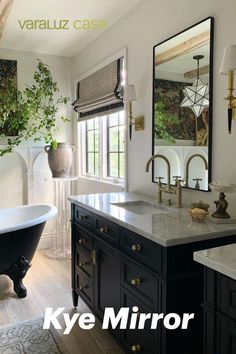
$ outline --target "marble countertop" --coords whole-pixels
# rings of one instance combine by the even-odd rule
[[[194,255],[194,260],[204,265],[233,279],[236,280],[236,244],[232,244],[230,245],[222,246],[201,251],[195,252]]]
[[[199,223],[192,221],[188,212],[188,208],[183,208],[179,209],[174,206],[167,207],[168,212],[145,215],[140,215],[111,204],[116,203],[142,200],[153,203],[156,199],[137,193],[117,192],[119,193],[105,193],[73,196],[68,197],[71,202],[112,221],[165,247],[189,243],[193,242],[221,237],[225,237],[236,234],[236,224],[217,224],[207,221],[203,223]]]

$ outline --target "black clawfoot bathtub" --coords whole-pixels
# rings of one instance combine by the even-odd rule
[[[14,208],[0,209],[0,274],[6,274],[12,279],[15,291],[19,298],[27,297],[27,291],[22,281],[26,274],[30,266],[30,263],[33,257],[37,247],[46,222],[49,219],[55,216],[57,212],[56,207],[46,204],[42,204],[38,205],[33,205],[21,206]]]

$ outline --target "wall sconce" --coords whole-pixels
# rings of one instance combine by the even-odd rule
[[[224,99],[228,100],[228,131],[231,135],[232,119],[236,119],[236,98],[233,94],[234,88],[234,70],[236,70],[236,45],[232,45],[225,48],[221,64],[220,70],[220,74],[227,75],[228,75],[228,94],[226,98]]]
[[[132,125],[136,126],[135,127],[135,131],[140,131],[144,130],[144,116],[135,117],[135,119],[132,115],[132,102],[137,101],[135,86],[133,85],[126,85],[124,91],[124,96],[123,100],[128,103],[128,116],[129,132],[129,136],[131,141],[132,135]]]

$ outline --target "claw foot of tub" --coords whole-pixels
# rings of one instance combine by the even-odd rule
[[[14,286],[14,290],[16,294],[17,294],[19,298],[23,298],[27,296],[27,291],[22,281],[30,267],[30,263],[25,257],[21,256],[17,261],[17,262],[12,265],[8,270],[3,273],[7,275],[8,275],[13,282]]]

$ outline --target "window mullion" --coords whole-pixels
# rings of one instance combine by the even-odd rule
[[[103,178],[103,117],[100,117],[99,120],[99,152],[99,179],[102,180]]]

